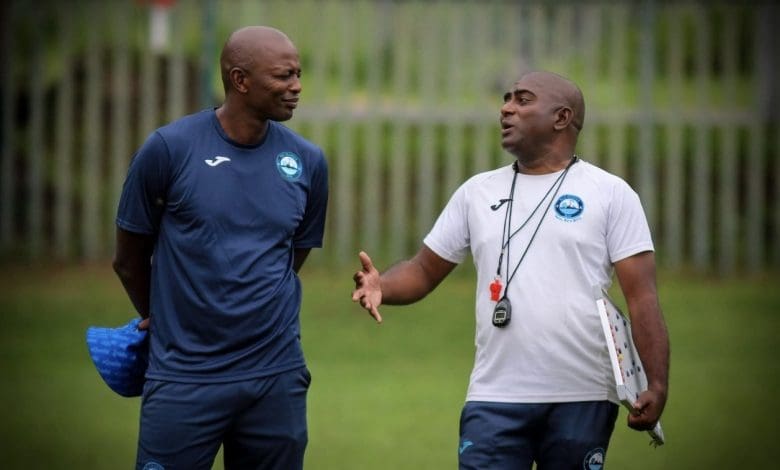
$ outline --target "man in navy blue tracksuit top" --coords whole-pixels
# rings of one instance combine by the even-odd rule
[[[150,333],[150,359],[143,392],[136,469],[209,469],[220,446],[224,445],[225,468],[301,469],[307,440],[306,397],[310,379],[300,344],[301,285],[297,275],[311,249],[322,245],[328,190],[327,166],[322,150],[278,122],[290,120],[301,93],[299,52],[285,34],[270,27],[246,27],[232,33],[219,58],[226,99],[222,105],[180,119],[153,132],[134,156],[124,185],[117,216],[117,243],[114,268]]]

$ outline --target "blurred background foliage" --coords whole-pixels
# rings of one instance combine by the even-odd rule
[[[348,299],[357,248],[367,248],[380,268],[415,251],[454,188],[471,174],[510,163],[498,142],[498,113],[503,92],[527,69],[549,69],[574,79],[584,91],[588,110],[578,154],[626,179],[639,193],[651,222],[660,266],[660,293],[672,340],[671,395],[664,421],[668,445],[651,451],[644,435],[627,430],[621,413],[608,460],[611,468],[677,469],[722,467],[771,468],[774,424],[767,410],[777,388],[778,274],[780,263],[780,143],[778,68],[778,8],[774,2],[680,1],[320,0],[44,0],[36,2],[10,0],[0,3],[0,57],[2,120],[0,128],[0,314],[6,326],[0,332],[0,395],[8,405],[1,415],[0,446],[4,468],[113,468],[129,466],[134,454],[139,402],[116,397],[102,384],[87,357],[83,334],[89,324],[124,324],[133,309],[110,270],[116,201],[132,153],[155,128],[182,115],[219,104],[223,94],[216,61],[228,33],[244,25],[267,24],[284,30],[298,46],[304,71],[302,103],[289,125],[324,148],[331,168],[331,196],[325,247],[313,254],[304,271],[303,341],[313,375],[307,469],[453,468],[456,461],[457,421],[473,356],[473,274],[468,262],[421,304],[385,312],[386,324],[377,329]]]
[[[780,189],[778,185],[778,111],[777,7],[771,2],[625,2],[314,0],[170,0],[50,1],[3,3],[3,142],[0,166],[0,260],[39,261],[53,257],[63,261],[100,259],[110,255],[113,245],[113,215],[123,176],[132,153],[153,129],[182,115],[219,104],[222,95],[217,56],[228,33],[248,24],[268,24],[284,30],[298,46],[304,71],[302,103],[289,125],[324,148],[332,169],[327,249],[312,259],[315,264],[338,265],[362,246],[388,262],[415,250],[453,190],[471,174],[509,163],[499,144],[497,118],[503,92],[527,69],[548,69],[573,78],[584,91],[588,112],[577,153],[629,181],[642,197],[664,267],[730,275],[774,269],[780,264]]]

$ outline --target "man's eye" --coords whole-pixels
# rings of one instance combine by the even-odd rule
[[[275,76],[277,77],[277,78],[286,80],[292,78],[295,74],[296,76],[296,72],[292,71],[288,71],[288,72],[281,73]]]

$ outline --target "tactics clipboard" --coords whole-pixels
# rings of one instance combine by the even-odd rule
[[[594,287],[594,293],[613,372],[616,389],[619,400],[629,411],[633,410],[633,404],[638,397],[639,393],[647,389],[647,381],[644,369],[632,338],[630,321],[621,311],[604,290],[599,287]],[[655,446],[663,445],[665,441],[660,421],[648,432],[652,438],[651,444]]]

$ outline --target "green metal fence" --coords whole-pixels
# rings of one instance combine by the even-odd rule
[[[414,252],[452,191],[470,174],[510,162],[499,143],[498,116],[502,92],[526,69],[550,69],[575,79],[585,94],[588,110],[578,152],[582,157],[626,178],[639,192],[651,223],[660,262],[668,268],[688,267],[727,274],[758,271],[780,267],[780,94],[778,90],[778,8],[770,2],[614,2],[215,0],[163,2],[87,1],[5,2],[2,7],[2,141],[0,167],[0,247],[4,258],[79,260],[109,257],[113,242],[113,213],[131,153],[152,129],[174,118],[220,102],[221,88],[216,67],[219,50],[230,30],[250,24],[268,24],[286,31],[300,49],[304,71],[302,103],[289,125],[325,148],[331,167],[331,198],[325,249],[313,259],[323,263],[351,262],[358,247],[372,251],[384,263]]]

